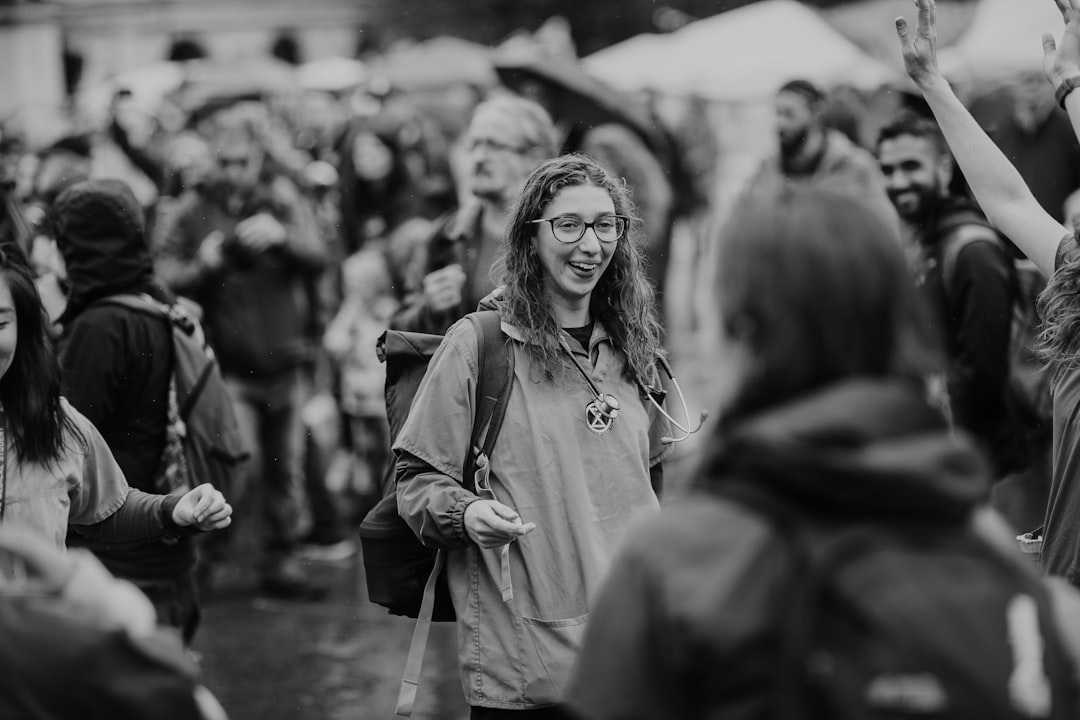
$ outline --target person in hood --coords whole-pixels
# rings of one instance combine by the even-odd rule
[[[0,245],[0,523],[21,525],[44,538],[55,548],[63,550],[69,529],[96,542],[123,543],[154,539],[176,540],[188,527],[209,530],[227,527],[231,520],[231,508],[218,490],[203,484],[181,495],[148,494],[130,486],[99,430],[61,394],[61,371],[29,263],[16,244]]]
[[[50,210],[50,222],[68,281],[67,306],[59,321],[62,326],[59,357],[67,400],[101,432],[130,486],[152,495],[168,495],[177,492],[162,472],[168,422],[169,387],[172,370],[172,331],[170,321],[132,308],[99,302],[113,295],[145,295],[170,306],[175,299],[155,280],[141,206],[129,187],[120,180],[98,179],[79,182],[61,193]],[[191,642],[201,615],[194,582],[196,562],[195,535],[186,535],[166,544],[155,538],[117,545],[71,533],[67,544],[91,549],[111,573],[134,583],[153,601],[160,622],[181,629],[185,640]]]
[[[396,440],[398,511],[426,546],[448,549],[448,581],[457,618],[461,680],[473,719],[513,717],[562,718],[563,693],[589,616],[588,600],[604,576],[618,543],[635,519],[656,512],[668,424],[652,394],[660,387],[657,371],[661,332],[643,262],[643,248],[626,187],[585,155],[567,155],[543,163],[526,179],[495,268],[502,292],[481,305],[497,309],[514,354],[514,374],[503,426],[490,460],[490,483],[473,492],[462,485],[462,461],[469,449],[479,338],[468,319],[453,324],[432,360],[412,404],[423,412],[410,413]]]
[[[792,517],[827,518],[841,528],[870,523],[914,523],[921,527],[965,527],[988,499],[991,483],[990,467],[968,435],[950,430],[942,413],[928,402],[924,377],[941,366],[940,351],[919,320],[924,313],[897,237],[873,210],[849,196],[820,188],[786,187],[743,208],[720,239],[716,292],[722,322],[715,365],[720,418],[688,494],[633,530],[592,609],[592,617],[569,695],[569,706],[583,718],[620,720],[674,718],[763,718],[775,715],[776,677],[784,655],[783,629],[792,609],[785,604],[801,571],[784,525],[714,489],[739,483],[789,509]],[[993,536],[1015,554],[1016,569],[1037,580],[1009,534]]]

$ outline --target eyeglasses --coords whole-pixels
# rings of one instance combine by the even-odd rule
[[[246,157],[217,157],[217,163],[220,168],[225,169],[232,167],[247,168],[250,163],[250,158]]]
[[[529,222],[533,224],[546,222],[550,224],[552,233],[557,241],[568,244],[577,242],[583,237],[586,229],[592,228],[597,238],[602,242],[609,243],[618,241],[626,231],[629,221],[625,216],[613,215],[600,215],[592,222],[586,222],[581,218],[575,215],[562,215],[552,218],[540,219]]]
[[[495,152],[505,152],[517,154],[523,154],[531,148],[531,146],[525,145],[513,145],[489,138],[472,138],[466,140],[465,144],[468,151],[472,152],[476,152],[482,149],[486,149]]]

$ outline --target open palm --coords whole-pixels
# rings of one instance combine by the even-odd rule
[[[917,23],[913,37],[905,18],[899,16],[895,21],[897,33],[901,44],[901,51],[907,73],[918,86],[922,87],[932,80],[940,77],[936,54],[937,45],[936,28],[936,6],[934,0],[916,0],[917,10]]]

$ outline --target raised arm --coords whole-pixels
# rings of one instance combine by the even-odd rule
[[[1044,72],[1056,92],[1066,80],[1073,84],[1080,84],[1080,0],[1055,0],[1065,22],[1065,28],[1060,46],[1057,46],[1052,35],[1048,33],[1043,35],[1044,59]],[[1080,92],[1069,92],[1065,96],[1063,105],[1069,116],[1075,134],[1080,140]]]
[[[935,0],[916,0],[918,11],[917,25],[913,37],[905,18],[896,18],[896,25],[906,70],[927,101],[954,156],[980,205],[992,223],[1009,238],[1048,276],[1053,272],[1056,252],[1061,239],[1070,232],[1041,207],[1016,169],[978,124],[953,91],[938,68],[936,54]],[[1061,4],[1077,0],[1057,0]]]

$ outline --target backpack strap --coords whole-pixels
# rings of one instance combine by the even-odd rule
[[[478,380],[475,399],[475,412],[468,454],[462,470],[462,480],[465,487],[475,492],[474,476],[477,467],[486,467],[502,426],[514,376],[514,358],[513,349],[501,328],[501,318],[496,310],[475,312],[466,316],[474,325],[478,334]],[[421,604],[409,649],[395,713],[399,716],[411,717],[419,684],[423,658],[433,619],[437,580],[446,563],[447,551],[440,548],[436,553],[434,565],[423,592]],[[504,549],[502,558],[504,585],[508,577],[508,556]]]
[[[963,249],[976,242],[988,242],[1000,245],[996,237],[987,236],[987,230],[996,235],[996,231],[984,224],[971,222],[953,226],[947,230],[941,241],[940,253],[942,272],[942,280],[947,298],[951,298],[958,258]]]
[[[486,463],[496,443],[504,418],[514,375],[514,358],[513,351],[501,329],[501,318],[496,310],[475,312],[466,316],[473,324],[478,333],[478,381],[475,398],[475,413],[470,442],[470,451],[463,466],[463,483],[471,490],[476,490],[472,485],[473,475],[479,462]]]
[[[135,294],[128,293],[112,295],[94,301],[93,305],[115,305],[158,317],[170,317],[169,306],[156,300],[147,294]]]

